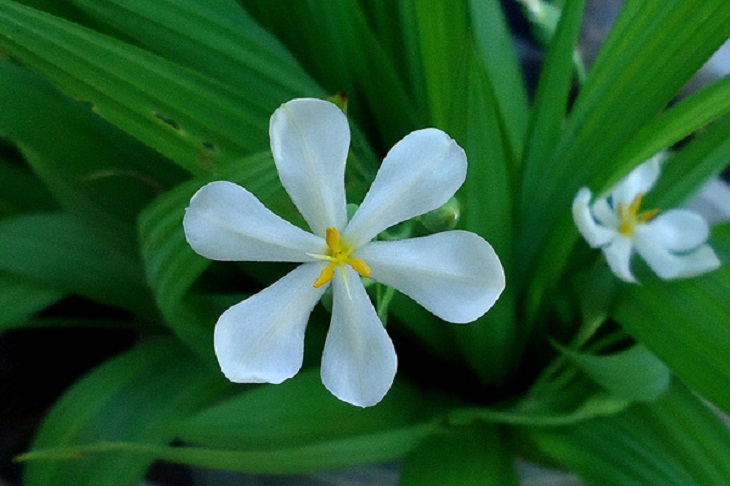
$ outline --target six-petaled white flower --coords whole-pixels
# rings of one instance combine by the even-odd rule
[[[621,279],[628,282],[636,281],[630,267],[630,260],[633,253],[638,253],[661,279],[671,279],[695,276],[719,268],[720,262],[714,251],[706,242],[709,235],[709,227],[701,215],[687,209],[673,209],[661,213],[657,210],[641,210],[643,195],[652,188],[659,176],[661,156],[656,156],[637,167],[614,187],[607,196],[599,199],[590,205],[592,195],[589,189],[581,188],[574,199],[572,208],[574,220],[580,232],[591,247],[601,248],[612,271]]]
[[[197,253],[214,260],[299,262],[303,263],[269,287],[223,312],[216,325],[214,336],[215,352],[223,372],[231,381],[279,383],[295,375],[302,365],[304,332],[311,311],[331,284],[333,292],[332,317],[322,357],[321,374],[324,385],[339,399],[362,407],[377,404],[391,387],[398,362],[393,345],[375,311],[360,277],[368,277],[402,291],[441,319],[456,323],[470,322],[482,316],[495,302],[505,286],[503,267],[491,246],[481,236],[458,230],[396,241],[372,241],[379,233],[396,224],[442,206],[465,181],[467,164],[465,153],[448,135],[434,128],[414,131],[395,145],[386,156],[367,195],[353,217],[348,222],[343,175],[350,142],[350,132],[346,117],[333,103],[312,99],[297,99],[284,104],[273,114],[270,124],[271,149],[282,184],[311,229],[311,234],[271,213],[252,193],[235,184],[219,180],[203,187],[193,196],[184,218],[184,229],[188,242]]]

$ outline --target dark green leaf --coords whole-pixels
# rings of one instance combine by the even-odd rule
[[[86,224],[92,232],[104,238],[105,243],[136,257],[135,228],[137,214],[149,201],[171,184],[180,180],[183,172],[160,156],[92,114],[86,107],[65,97],[41,78],[7,61],[0,62],[0,102],[4,108],[0,112],[0,132],[17,144],[37,175],[50,190],[62,206]],[[44,190],[30,188],[21,177],[9,190],[10,194],[27,186],[27,197],[38,197],[38,203],[49,200]]]
[[[5,182],[0,198],[0,217],[6,216],[25,211],[40,211],[54,209],[56,204],[52,197],[42,183],[21,165],[12,163],[0,157],[0,180]],[[1,127],[0,132],[4,132]]]
[[[364,447],[370,442],[368,436],[397,430],[411,430],[418,436],[422,427],[430,422],[451,403],[436,395],[428,395],[405,382],[396,382],[383,401],[375,407],[360,409],[340,401],[330,394],[321,383],[319,369],[309,369],[280,385],[265,385],[248,391],[212,407],[206,409],[173,427],[179,437],[187,442],[208,447],[245,450],[280,449],[330,443],[349,438],[355,440],[359,437]]]
[[[11,275],[0,273],[0,308],[2,312],[0,316],[0,333],[11,328],[23,326],[28,318],[64,297],[63,293]]]
[[[514,460],[501,429],[497,426],[482,425],[447,429],[430,436],[411,452],[407,457],[399,483],[403,486],[427,486],[431,485],[446,486],[494,485],[505,486],[519,484],[514,468]]]
[[[0,270],[65,294],[77,294],[98,302],[145,315],[154,314],[154,307],[144,281],[144,274],[137,261],[100,244],[87,229],[68,215],[58,214],[36,214],[19,216],[0,220]]]
[[[167,341],[153,341],[140,346],[106,363],[92,372],[71,388],[53,408],[44,422],[32,446],[32,451],[42,451],[53,448],[67,450],[102,441],[116,441],[133,440],[143,444],[164,444],[173,438],[164,426],[186,416],[213,398],[219,396],[228,386],[219,375],[209,375],[193,355],[175,343]],[[138,485],[152,461],[150,457],[121,453],[105,455],[81,454],[66,455],[65,460],[41,459],[26,463],[24,483],[29,486],[53,486],[63,484],[98,486]],[[42,452],[31,452],[28,457],[38,454]]]

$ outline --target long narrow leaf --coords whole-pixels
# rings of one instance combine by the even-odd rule
[[[85,223],[91,231],[117,250],[136,256],[135,229],[137,213],[162,191],[182,178],[184,172],[156,153],[97,117],[81,104],[75,102],[57,91],[46,81],[11,62],[0,62],[0,99],[3,109],[0,113],[0,132],[17,144],[38,177],[34,184],[39,186],[46,185],[48,191],[27,187],[26,197],[37,197],[36,207],[49,199],[47,192],[50,191],[62,207]],[[23,177],[14,180],[4,192],[9,195],[23,188]]]
[[[726,266],[702,277],[682,281],[646,283],[640,286],[632,286],[626,289],[614,313],[616,319],[633,335],[657,354],[686,383],[726,412],[730,413],[730,313],[730,301],[726,298],[730,293],[730,267]],[[726,225],[716,231],[716,241],[730,242],[730,226]]]
[[[615,157],[642,127],[654,119],[697,69],[730,35],[730,5],[723,0],[696,2],[650,0],[628,2],[605,44],[578,97],[565,127],[565,132],[548,163],[550,183],[541,186],[524,201],[521,215],[524,223],[519,243],[527,267],[532,264],[532,257],[542,246],[545,238],[562,215],[568,211],[572,198],[582,184],[599,188],[618,173]]]
[[[563,11],[556,32],[551,41],[538,86],[526,142],[524,167],[522,176],[520,201],[524,205],[530,204],[535,192],[548,181],[546,175],[550,169],[550,155],[560,140],[568,107],[568,101],[572,86],[574,69],[573,54],[580,30],[582,16],[585,5],[585,0],[568,1]]]
[[[98,302],[145,315],[154,315],[154,308],[144,281],[143,272],[138,262],[125,255],[114,251],[100,244],[85,227],[66,214],[45,214],[23,215],[0,220],[0,270],[4,271],[63,293],[80,295]]]
[[[444,486],[495,485],[516,486],[518,482],[514,467],[514,461],[508,447],[505,447],[505,437],[498,426],[476,426],[450,429],[433,435],[425,440],[413,451],[407,457],[399,484],[406,486],[426,486],[433,485]]]
[[[149,445],[164,444],[173,438],[164,426],[186,416],[227,389],[226,381],[215,375],[208,375],[193,356],[178,344],[168,341],[154,341],[138,347],[106,363],[85,377],[67,392],[49,413],[32,446],[35,451],[52,447],[73,448],[100,441],[136,440]],[[130,454],[115,454],[104,456],[80,454],[69,460],[42,460],[27,462],[23,484],[30,486],[49,486],[61,484],[122,486],[139,484],[153,458]]]
[[[548,459],[575,472],[588,484],[614,485],[637,484],[691,485],[723,484],[730,475],[730,469],[725,459],[730,452],[730,433],[717,416],[689,391],[676,383],[656,402],[637,405],[619,415],[591,420],[569,427],[554,428],[532,427],[519,429],[519,436],[536,448],[543,459]]]
[[[493,0],[469,0],[469,11],[475,44],[494,91],[495,100],[498,106],[499,117],[503,124],[505,136],[512,160],[521,162],[528,122],[529,111],[527,91],[513,43],[500,2]]]
[[[152,2],[138,0],[130,1],[108,0],[101,1],[73,0],[74,4],[95,17],[107,22],[133,38],[144,47],[166,58],[206,74],[236,89],[249,105],[270,113],[282,102],[295,97],[308,96],[323,97],[324,93],[301,67],[288,51],[270,34],[263,29],[234,0],[218,0],[203,2],[188,0],[167,0]]]
[[[95,111],[124,130],[156,149],[193,173],[203,173],[216,170],[219,160],[231,160],[268,146],[267,133],[269,110],[253,106],[232,89],[208,77],[198,74],[150,53],[56,17],[8,1],[0,4],[0,45],[7,53],[39,71],[73,96],[92,103]]]

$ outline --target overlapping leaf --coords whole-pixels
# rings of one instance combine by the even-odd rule
[[[193,173],[203,173],[216,170],[219,161],[235,159],[268,146],[267,128],[270,111],[254,105],[235,90],[209,77],[195,72],[138,48],[61,19],[7,0],[0,5],[0,45],[7,53],[40,72],[69,94],[91,103],[96,112]]]
[[[74,294],[86,297],[91,300],[144,315],[154,315],[155,311],[145,284],[143,272],[138,262],[124,254],[116,252],[100,244],[85,227],[68,215],[51,213],[16,216],[0,220],[0,270],[64,294]]]
[[[588,484],[616,485],[639,484],[696,485],[723,484],[730,475],[729,463],[724,459],[730,452],[730,433],[719,418],[688,390],[676,383],[656,402],[634,405],[623,413],[610,417],[598,418],[568,427],[532,427],[519,429],[519,436],[529,452],[535,454],[535,446],[541,460],[555,461],[558,465],[574,471]]]
[[[41,459],[29,461],[26,465],[24,483],[29,486],[48,486],[61,484],[122,486],[139,484],[154,457],[148,455],[118,454],[73,454],[74,447],[106,441],[136,440],[143,444],[164,444],[174,438],[165,426],[190,413],[212,399],[226,392],[227,385],[219,376],[207,374],[195,357],[178,344],[168,341],[151,341],[108,362],[88,375],[68,391],[49,413],[32,446],[33,450],[40,451],[50,448],[62,451],[63,460]],[[42,452],[31,452],[26,458],[43,456]]]
[[[665,361],[681,379],[726,412],[730,414],[730,390],[727,385],[730,381],[730,303],[727,297],[730,293],[730,268],[725,264],[722,268],[699,278],[672,282],[653,282],[626,288],[615,310],[615,317],[628,331]],[[717,229],[714,240],[724,258],[729,257],[730,226],[726,225]]]
[[[154,152],[98,118],[82,105],[67,98],[39,77],[6,60],[0,64],[0,101],[4,109],[0,112],[0,132],[19,146],[38,178],[33,183],[16,170],[12,183],[2,192],[9,197],[21,191],[19,195],[32,200],[29,210],[50,206],[49,190],[62,207],[87,224],[90,230],[104,239],[105,243],[119,251],[136,257],[135,228],[137,213],[164,189],[180,180],[183,172]]]

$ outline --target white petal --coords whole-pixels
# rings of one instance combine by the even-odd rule
[[[709,245],[705,244],[690,253],[684,254],[680,256],[684,264],[682,269],[677,276],[677,278],[685,278],[692,277],[718,269],[722,264],[714,251]]]
[[[660,164],[664,156],[660,154],[648,160],[635,168],[622,180],[615,187],[612,192],[612,199],[614,207],[617,207],[618,203],[622,203],[629,205],[635,200],[638,195],[648,192],[655,184],[660,174],[661,169]]]
[[[249,191],[231,182],[217,181],[208,184],[200,189],[192,198],[184,216],[183,225],[187,241],[196,252],[208,259],[230,261],[278,261],[301,262],[313,260],[306,253],[323,254],[327,248],[324,239],[311,234],[282,219],[267,208]]]
[[[314,233],[324,237],[327,226],[335,226],[341,231],[347,221],[344,181],[344,172],[350,141],[350,132],[347,119],[340,109],[332,103],[316,99],[296,99],[282,105],[271,117],[270,126],[271,149],[282,184]]]
[[[721,263],[712,249],[709,245],[702,245],[690,253],[678,254],[672,253],[664,246],[664,242],[655,235],[649,234],[636,235],[635,242],[636,250],[658,276],[663,279],[672,279],[690,277],[714,270],[719,267]]]
[[[279,383],[295,375],[301,367],[303,358],[304,331],[313,308],[322,296],[326,286],[316,289],[312,285],[323,267],[322,263],[308,263],[300,266],[269,287],[238,304],[231,307],[222,314],[215,327],[214,340],[215,352],[224,375],[231,381],[241,383]]]
[[[364,407],[375,405],[383,398],[392,385],[397,367],[397,359],[393,345],[376,313],[359,277],[352,269],[346,266],[349,294],[342,273],[337,272],[333,280],[333,305],[332,318],[323,353],[321,375],[325,387],[339,399],[357,406]]]
[[[436,129],[430,128],[412,132],[396,144],[386,156],[370,189],[363,202],[348,225],[344,236],[351,245],[358,247],[374,238],[380,232],[398,223],[420,215],[444,205],[465,180],[467,166],[466,155],[462,148],[445,133]]]
[[[630,261],[632,253],[632,243],[630,239],[624,236],[618,236],[608,245],[602,248],[609,266],[616,276],[627,282],[637,282],[631,271],[630,266]]]
[[[492,307],[505,287],[505,274],[500,261],[493,249],[485,240],[473,233],[458,230],[434,234],[424,237],[393,241],[378,241],[372,242],[359,249],[354,255],[364,260],[371,269],[370,278],[391,286],[409,296],[425,308],[440,318],[450,322],[463,323],[474,321]]]
[[[620,220],[615,209],[610,206],[606,198],[600,198],[591,207],[591,211],[596,221],[599,225],[611,228],[618,228],[620,224]]]
[[[572,212],[574,221],[578,229],[581,234],[591,247],[596,248],[604,245],[613,240],[616,236],[616,231],[612,229],[597,224],[590,209],[589,205],[591,197],[591,192],[586,188],[581,188],[574,199],[572,206]]]
[[[658,244],[670,251],[688,251],[706,242],[709,235],[709,228],[702,216],[690,210],[676,209],[660,213],[656,218],[636,228],[637,235],[651,234],[651,238]]]

